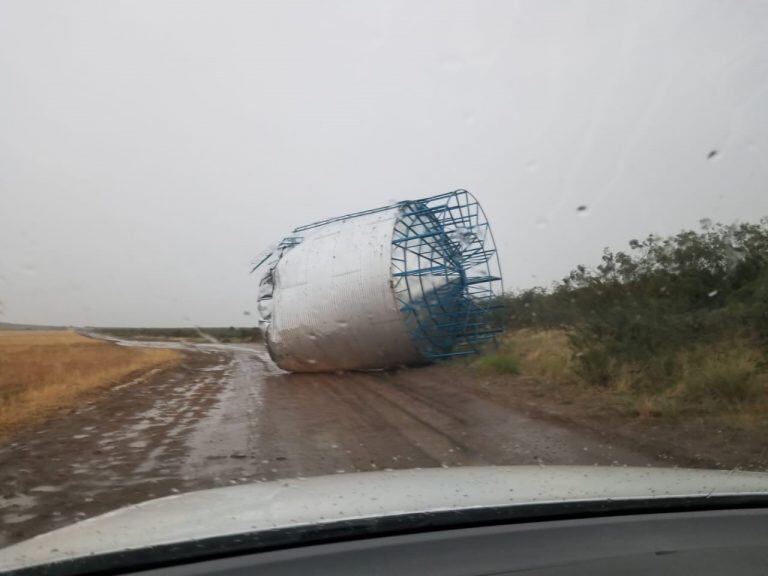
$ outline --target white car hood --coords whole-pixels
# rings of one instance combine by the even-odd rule
[[[645,468],[603,467],[514,466],[510,467],[471,467],[359,473],[286,480],[213,489],[165,497],[130,506],[53,531],[0,550],[0,570],[10,570],[86,556],[249,532],[404,514],[537,503],[610,499],[640,499],[685,496],[751,494],[768,495],[768,473]]]

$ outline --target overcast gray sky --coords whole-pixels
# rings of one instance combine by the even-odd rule
[[[494,228],[508,289],[550,284],[579,263],[597,264],[603,246],[623,247],[630,238],[694,227],[704,216],[723,221],[754,220],[768,213],[768,3],[761,1],[421,2],[62,1],[0,0],[0,321],[105,325],[241,325],[255,322],[256,280],[247,274],[253,256],[303,222],[465,187],[479,197]]]

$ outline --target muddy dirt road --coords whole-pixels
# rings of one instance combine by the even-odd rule
[[[273,365],[261,345],[205,345],[153,344],[182,347],[186,358],[180,367],[124,382],[76,409],[56,415],[40,428],[20,433],[0,445],[0,546],[130,503],[195,489],[290,477],[401,468],[472,465],[541,464],[659,465],[654,459],[552,422],[527,416],[503,395],[493,395],[457,378],[451,371],[442,366],[385,373],[313,375],[285,374]]]

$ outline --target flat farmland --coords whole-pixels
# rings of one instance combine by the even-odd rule
[[[85,337],[73,331],[0,331],[0,436],[39,422],[52,412],[74,406],[91,392],[118,383],[131,375],[171,366],[180,361],[181,354],[176,350],[144,348],[129,348]]]

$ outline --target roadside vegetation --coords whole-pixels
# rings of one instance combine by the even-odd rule
[[[0,331],[0,436],[43,419],[55,410],[77,406],[90,392],[119,383],[129,377],[156,368],[166,367],[176,363],[182,358],[178,352],[164,349],[128,348],[88,338],[71,331]]]
[[[594,268],[578,266],[569,276],[550,288],[536,288],[503,297],[502,311],[508,328],[500,348],[475,361],[478,369],[509,373],[505,366],[516,366],[523,375],[600,390],[625,406],[633,414],[645,416],[673,416],[683,414],[726,414],[747,420],[768,417],[768,217],[757,223],[728,226],[704,221],[699,231],[685,231],[670,237],[649,236],[643,240],[631,240],[627,251],[604,250],[601,264]]]
[[[101,327],[99,328],[91,328],[90,331],[119,338],[139,340],[173,340],[191,342],[220,342],[224,343],[245,342],[260,342],[262,339],[260,330],[255,327],[218,327],[150,328],[117,328]]]

